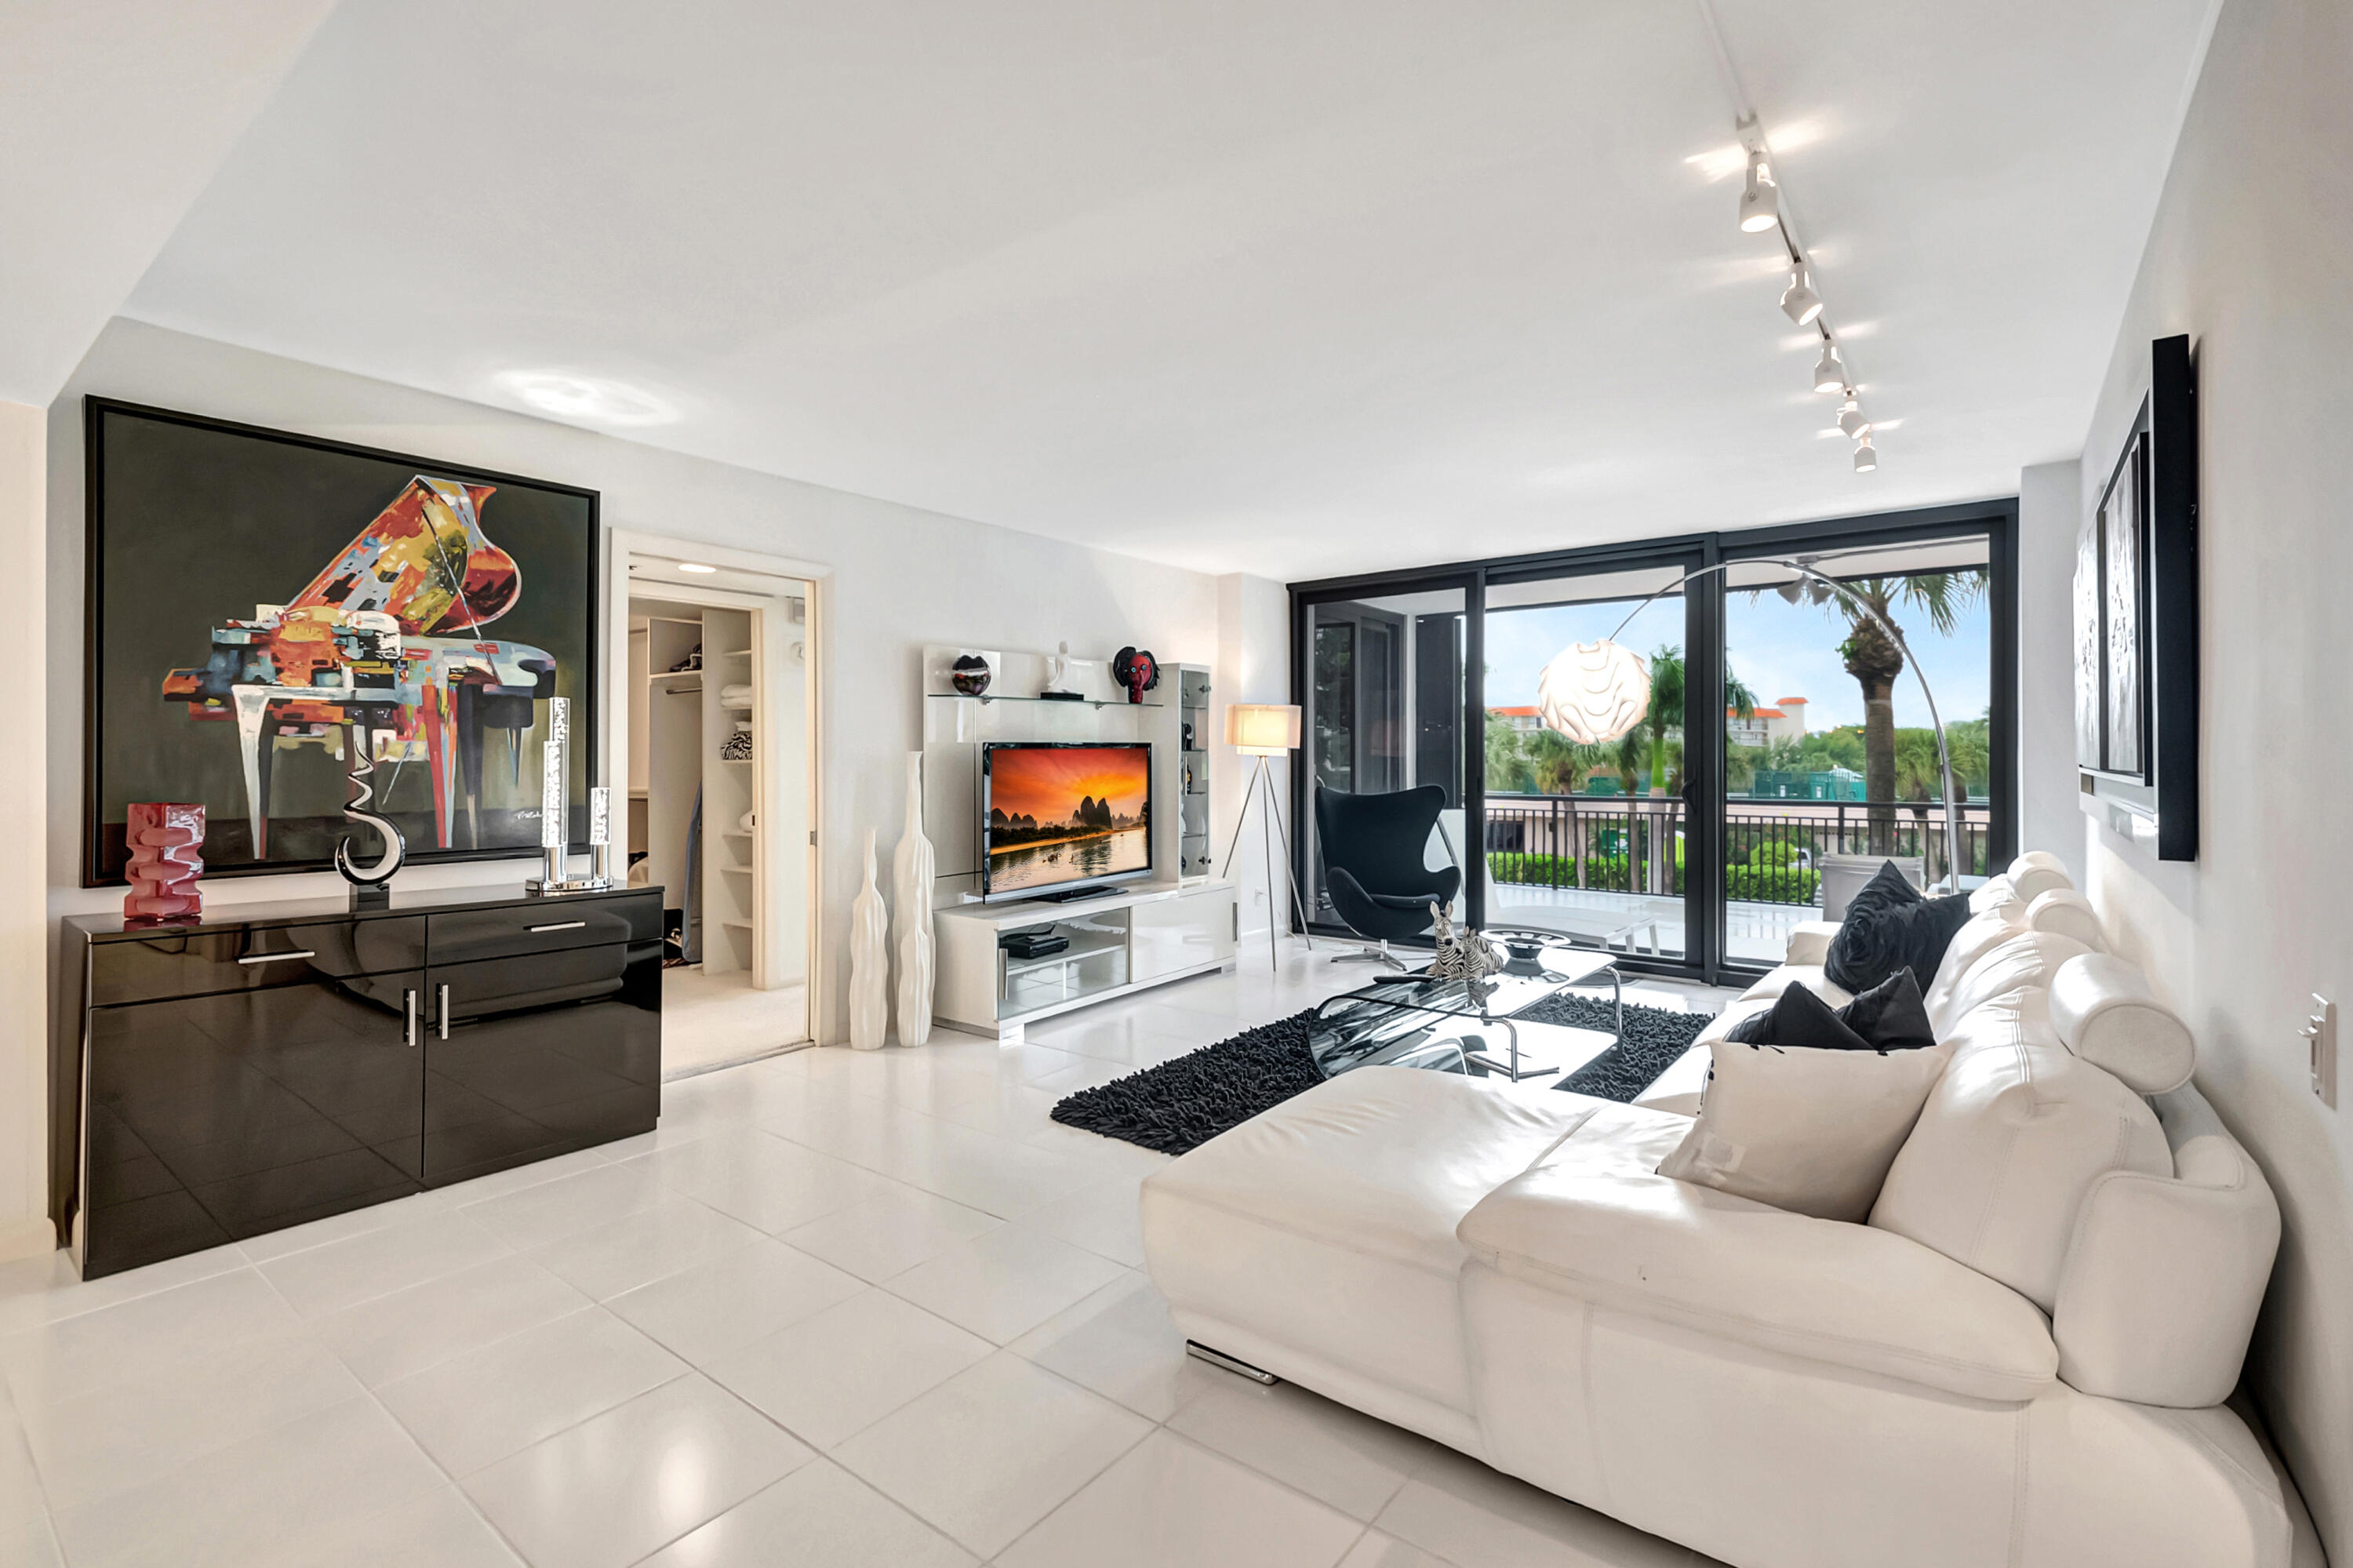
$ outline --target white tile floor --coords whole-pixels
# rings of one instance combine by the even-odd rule
[[[807,1039],[806,987],[797,983],[766,991],[752,990],[745,970],[709,975],[700,964],[664,969],[665,1070],[669,1075],[682,1075],[723,1064],[738,1062]]]
[[[1162,1157],[1050,1123],[1053,1101],[1371,978],[1293,950],[1278,977],[1253,953],[1240,972],[1192,980],[1038,1028],[1018,1046],[943,1033],[920,1051],[808,1050],[670,1084],[661,1128],[648,1137],[85,1285],[59,1257],[0,1266],[0,1563],[86,1567],[290,1564],[659,1568],[1167,1564],[1342,1568],[1690,1565],[1701,1560],[1294,1387],[1262,1388],[1188,1361],[1140,1263],[1135,1188]],[[1632,999],[1714,1012],[1719,994],[1644,983]]]

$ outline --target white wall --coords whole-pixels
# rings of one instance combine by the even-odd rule
[[[47,1211],[46,1099],[47,1034],[40,999],[46,994],[47,928],[42,875],[32,854],[20,852],[0,858],[0,1261],[48,1250],[54,1244]],[[0,400],[0,556],[20,584],[40,581],[47,555],[45,409]],[[47,815],[46,783],[37,767],[0,767],[0,819],[22,825]],[[9,697],[19,749],[43,732],[47,692],[43,683],[19,683]],[[12,627],[22,651],[47,647],[41,601],[17,605]]]
[[[1220,631],[1219,582],[1210,577],[770,476],[118,319],[111,323],[49,412],[47,538],[51,563],[45,645],[48,651],[49,915],[113,907],[120,891],[78,888],[83,514],[79,397],[93,393],[597,488],[607,524],[786,556],[834,567],[825,590],[824,960],[834,980],[832,1017],[812,1021],[822,1040],[844,1035],[847,958],[840,916],[854,891],[853,851],[862,828],[881,827],[885,856],[900,822],[904,753],[920,746],[919,652],[923,642],[1045,649],[1067,639],[1074,652],[1103,659],[1130,641],[1178,660],[1232,662],[1248,681],[1269,679],[1248,637],[1229,647]],[[218,903],[340,887],[332,875],[212,881],[207,896]],[[522,863],[501,869],[459,866],[404,874],[403,885],[448,885],[523,875]]]
[[[2200,1085],[2263,1165],[2283,1207],[2286,1234],[2250,1365],[2250,1382],[2336,1563],[2353,1562],[2353,1094],[2331,1111],[2308,1092],[2305,1045],[2295,1033],[2314,991],[2353,1003],[2353,831],[2345,808],[2353,765],[2348,689],[2353,686],[2353,499],[2343,453],[2353,411],[2353,296],[2344,260],[2353,252],[2352,9],[2338,0],[2229,0],[2221,14],[2084,450],[2077,514],[2086,514],[2146,392],[2150,340],[2189,333],[2200,380],[2201,857],[2193,864],[2165,864],[2087,818],[2083,828],[2092,893],[2117,942],[2165,990],[2198,1032]]]
[[[2087,885],[2074,753],[2073,690],[2072,579],[2078,520],[2079,462],[2070,460],[2021,470],[2018,517],[2019,640],[2017,710],[2020,767],[2019,846],[2059,853],[2078,886]]]

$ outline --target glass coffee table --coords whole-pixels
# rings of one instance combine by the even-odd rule
[[[1504,970],[1476,981],[1437,980],[1424,972],[1400,976],[1329,999],[1317,1008],[1310,1025],[1310,1047],[1316,1065],[1326,1078],[1366,1065],[1396,1065],[1520,1080],[1572,1071],[1620,1042],[1624,1030],[1622,983],[1612,953],[1574,946],[1555,933],[1498,928],[1482,934],[1509,958]],[[1537,1022],[1519,1016],[1535,1004],[1571,988],[1599,983],[1605,976],[1613,990],[1614,1031]]]

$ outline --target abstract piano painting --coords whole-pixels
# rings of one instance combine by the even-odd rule
[[[539,750],[550,697],[569,697],[575,717],[569,838],[583,834],[594,742],[596,495],[587,491],[94,398],[88,401],[90,688],[85,885],[123,880],[127,804],[158,798],[202,802],[213,825],[206,852],[208,875],[326,868],[349,827],[343,816],[354,746],[367,748],[377,810],[402,830],[413,862],[532,854],[540,842]],[[374,859],[371,834],[354,850]]]

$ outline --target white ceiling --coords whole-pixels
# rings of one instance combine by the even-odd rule
[[[37,406],[48,403],[291,64],[333,0],[14,0],[0,9],[0,397]]]
[[[1187,5],[1070,0],[503,4],[422,0],[339,8],[162,251],[124,312],[153,323],[482,401],[516,406],[501,374],[544,369],[624,382],[675,410],[630,438],[949,513],[1198,567],[1290,578],[2014,493],[2019,467],[2077,450],[2147,231],[2212,0],[1980,0],[1865,7],[1820,0],[1722,0],[1732,55],[1778,145],[1787,196],[1882,431],[1880,471],[1858,477],[1808,381],[1812,354],[1778,312],[1773,239],[1736,230],[1731,100],[1690,0],[1217,0]]]

